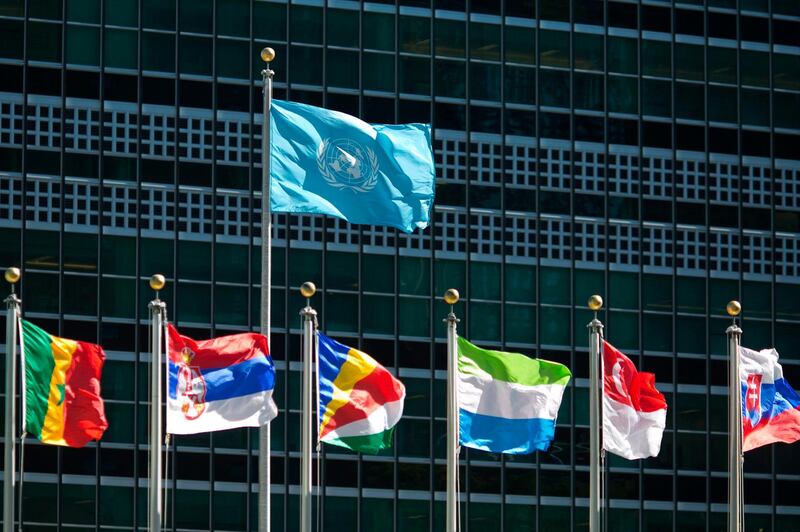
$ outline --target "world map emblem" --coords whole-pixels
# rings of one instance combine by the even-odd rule
[[[351,139],[324,139],[319,145],[317,151],[317,159],[318,169],[327,183],[334,188],[351,190],[355,192],[368,192],[376,186],[378,178],[379,163],[378,158],[373,150]]]
[[[206,411],[206,383],[198,367],[189,365],[196,354],[188,348],[184,348],[181,353],[183,363],[179,364],[178,370],[177,395],[181,412],[187,420],[193,420],[198,418]]]

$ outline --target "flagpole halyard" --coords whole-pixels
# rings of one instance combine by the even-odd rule
[[[736,322],[736,318],[741,312],[741,304],[735,300],[729,302],[726,307],[726,312],[733,318],[733,323],[727,328],[726,333],[728,341],[729,379],[728,432],[729,436],[728,469],[728,532],[741,532],[743,528],[743,472],[741,388],[739,370],[739,349],[742,331]]]
[[[6,399],[5,403],[4,458],[3,511],[4,521],[3,532],[14,532],[14,507],[16,479],[15,475],[16,381],[17,354],[16,350],[17,340],[17,322],[19,318],[21,300],[16,296],[14,287],[21,277],[20,271],[17,267],[7,268],[4,275],[5,279],[11,286],[11,293],[5,300],[7,310],[6,333],[6,363],[5,367],[6,377],[5,387]]]
[[[301,310],[300,314],[303,319],[303,356],[302,399],[301,488],[301,515],[300,528],[301,532],[311,532],[312,510],[311,502],[313,485],[312,478],[312,428],[311,395],[312,391],[313,355],[314,338],[317,320],[317,313],[310,305],[310,298],[315,294],[316,290],[314,283],[304,282],[300,289],[301,295],[306,298],[306,306]]]
[[[446,502],[446,518],[445,531],[450,532],[457,532],[459,528],[458,517],[458,458],[460,449],[459,442],[459,416],[458,397],[456,385],[457,357],[457,325],[459,321],[454,312],[454,306],[460,298],[459,292],[455,289],[448,289],[444,295],[444,302],[450,305],[450,311],[445,320],[447,324],[447,437]]]
[[[601,511],[602,503],[601,499],[600,440],[600,408],[599,365],[601,357],[601,342],[603,325],[596,315],[603,305],[602,297],[598,295],[591,295],[587,305],[594,313],[594,317],[587,327],[590,332],[589,363],[589,373],[590,387],[589,391],[590,451],[590,493],[589,516],[589,532],[599,532],[601,528]]]
[[[151,333],[150,416],[149,491],[148,496],[149,502],[148,509],[149,531],[158,532],[162,529],[163,445],[162,380],[162,362],[161,357],[164,351],[162,342],[166,309],[166,304],[159,297],[159,293],[164,287],[166,283],[165,277],[160,274],[154,274],[148,283],[155,292],[155,297],[149,304]]]
[[[275,58],[275,51],[270,47],[264,47],[260,53],[260,57],[266,64],[266,68],[262,70],[263,91],[262,128],[262,183],[261,236],[262,242],[261,251],[260,331],[267,339],[267,343],[271,351],[271,245],[272,227],[270,197],[270,113],[272,98],[272,83],[274,72],[269,65]],[[271,481],[270,455],[271,451],[271,420],[259,429],[258,480],[259,484],[258,499],[258,532],[269,532],[271,528],[271,505],[270,501]]]

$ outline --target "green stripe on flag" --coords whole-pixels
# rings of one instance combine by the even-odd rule
[[[531,386],[549,384],[558,384],[566,386],[571,376],[570,370],[564,364],[538,359],[533,359],[518,353],[502,352],[482,349],[472,344],[462,337],[458,337],[458,372],[474,375],[485,378],[487,374],[497,380]]]
[[[21,320],[24,350],[23,354],[25,377],[25,398],[26,402],[25,423],[25,432],[40,438],[43,424],[47,413],[51,379],[55,364],[51,346],[51,335],[42,329],[25,320]]]
[[[385,449],[391,448],[393,439],[394,426],[390,429],[374,434],[359,436],[353,436],[327,440],[323,440],[325,443],[342,447],[358,452],[369,454],[376,454]]]

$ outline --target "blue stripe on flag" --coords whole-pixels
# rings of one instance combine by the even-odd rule
[[[203,370],[201,374],[205,382],[206,393],[205,402],[235,398],[273,389],[275,384],[275,374],[272,361],[262,356],[223,368]],[[170,360],[169,365],[169,387],[168,394],[171,399],[176,399],[177,395],[178,366]]]
[[[747,418],[748,416],[754,426],[766,418],[773,418],[785,411],[797,409],[800,405],[800,397],[788,383],[785,379],[781,378],[773,383],[762,383],[760,394],[760,412],[751,412],[747,410],[746,401],[746,396],[748,387],[746,382],[741,382],[742,398],[742,411]]]
[[[318,344],[319,366],[319,415],[322,420],[328,404],[331,400],[333,395],[333,385],[349,355],[351,348],[336,341],[317,331]]]
[[[510,419],[478,414],[459,409],[460,435],[460,443],[465,446],[490,452],[513,454],[527,454],[537,450],[547,450],[554,436],[555,420],[538,418],[524,419]]]

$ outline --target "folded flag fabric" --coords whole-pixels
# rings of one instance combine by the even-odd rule
[[[407,232],[428,226],[434,195],[435,177],[429,124],[371,125],[344,113],[293,102],[273,100],[271,114],[271,210],[277,212],[325,214],[341,218],[351,223],[392,226]]]
[[[394,428],[402,415],[405,396],[405,386],[371,357],[365,353],[342,344],[318,332],[319,380],[319,437],[322,442],[347,448],[357,452],[374,454],[391,446]]]
[[[82,447],[92,440],[99,440],[108,426],[105,415],[100,383],[105,354],[101,346],[54,336],[26,320],[21,320],[21,353],[23,364],[23,406],[25,431],[44,443],[73,447]]]
[[[264,425],[278,414],[272,395],[275,383],[274,365],[269,353],[266,337],[253,333],[243,333],[199,341],[180,335],[176,328],[169,323],[168,361],[167,432],[173,434],[191,434],[243,427],[255,427]]]
[[[778,362],[779,354],[774,348],[757,351],[740,346],[740,375],[742,399],[743,452],[775,442],[791,443],[800,440],[800,397],[784,378],[782,368]]]
[[[524,454],[548,448],[554,436],[557,415],[565,388],[571,376],[569,369],[562,364],[538,359],[533,359],[521,354],[481,349],[458,336],[458,375],[457,388],[459,408],[460,442],[465,446],[490,452],[514,454]]]
[[[602,357],[603,375],[602,409],[603,413],[603,448],[610,452],[631,460],[657,456],[659,452],[666,420],[667,405],[664,396],[655,387],[655,375],[647,372],[638,372],[632,361],[603,339]]]

